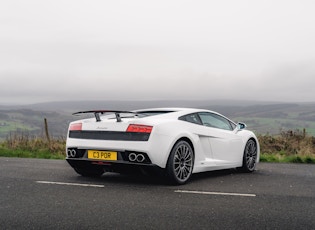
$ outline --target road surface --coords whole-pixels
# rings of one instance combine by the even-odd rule
[[[77,175],[64,160],[55,160],[4,158],[0,158],[0,229],[7,229],[315,229],[315,165],[287,164],[274,164],[260,163],[256,172],[251,174],[239,173],[234,170],[227,170],[198,174],[194,175],[188,184],[181,186],[170,186],[155,178],[140,176],[131,176],[109,173],[100,178],[85,178]]]

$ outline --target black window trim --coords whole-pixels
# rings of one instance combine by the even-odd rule
[[[220,128],[213,127],[211,128],[221,129],[219,130],[233,131],[237,126],[237,124],[231,120],[217,113],[204,111],[200,111],[202,112],[197,112],[184,115],[178,118],[180,120],[188,122],[194,124],[201,125],[206,127],[210,127],[208,126],[203,125],[202,121],[200,117],[200,115],[201,113],[212,114],[222,118],[223,119],[229,122],[230,129],[229,130]],[[197,116],[199,123],[191,122],[186,120],[186,117],[190,115],[197,115]]]
[[[184,115],[178,118],[180,120],[194,124],[201,125],[203,125],[198,112],[194,112],[196,113],[192,113]],[[196,115],[197,119],[198,119],[198,123],[188,121],[186,118],[188,117],[186,116],[190,116],[192,115]]]

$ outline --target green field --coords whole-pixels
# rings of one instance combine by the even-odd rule
[[[287,104],[246,105],[243,103],[237,103],[240,105],[215,105],[203,106],[203,108],[216,111],[230,118],[236,122],[241,121],[246,123],[249,129],[254,131],[257,135],[262,134],[267,134],[276,135],[286,130],[301,130],[305,129],[308,135],[315,136],[315,104]],[[72,116],[71,112],[81,110],[79,104],[75,104],[79,108],[71,108],[75,105],[71,103],[64,106],[66,109],[55,110],[59,103],[55,103],[48,111],[42,110],[22,109],[0,110],[0,140],[4,140],[9,135],[15,132],[21,133],[21,132],[36,136],[44,136],[44,119],[46,118],[48,122],[48,127],[50,136],[55,137],[65,137],[69,122],[80,118],[82,117]],[[107,108],[114,105],[119,106],[118,101],[109,105],[102,105],[101,108]],[[126,102],[124,106],[135,104]],[[153,102],[148,102],[154,108]],[[95,104],[96,108],[100,106]],[[178,107],[177,105],[173,105],[174,107]]]
[[[3,134],[8,134],[9,132],[20,131],[33,131],[41,129],[32,125],[26,124],[21,120],[12,121],[2,120],[0,118],[0,135],[3,136]]]
[[[286,130],[301,130],[305,129],[308,134],[312,136],[315,136],[315,122],[311,121],[304,121],[296,119],[292,119],[286,118],[288,119],[271,118],[249,117],[237,117],[233,120],[245,122],[250,130],[254,131],[257,134],[279,134],[281,131]]]
[[[44,133],[44,119],[47,118],[48,124],[49,132],[51,136],[60,137],[66,137],[67,129],[69,122],[73,119],[71,115],[60,112],[54,112],[38,111],[26,109],[20,109],[16,110],[0,110],[0,140],[3,140],[9,136],[15,133],[26,133],[30,135],[37,136],[42,136]]]

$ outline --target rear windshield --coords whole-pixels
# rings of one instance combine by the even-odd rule
[[[159,115],[170,113],[175,111],[139,111],[141,112],[137,112],[139,118],[140,117],[145,117]]]
[[[170,113],[175,111],[135,111],[133,112],[129,112],[131,113],[125,112],[119,113],[121,118],[132,118],[136,117],[141,118],[152,116],[165,114]],[[106,119],[116,119],[116,118],[115,114],[105,114],[101,116],[103,117],[104,116],[108,118]]]

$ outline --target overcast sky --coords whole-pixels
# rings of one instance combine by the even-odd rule
[[[17,103],[30,103],[65,100],[131,100],[206,99],[233,99],[269,101],[315,101],[315,0],[222,0],[218,1],[204,0],[160,0],[156,1],[142,0],[56,0],[52,1],[32,0],[8,0],[0,2],[0,77],[1,81],[0,104]]]

